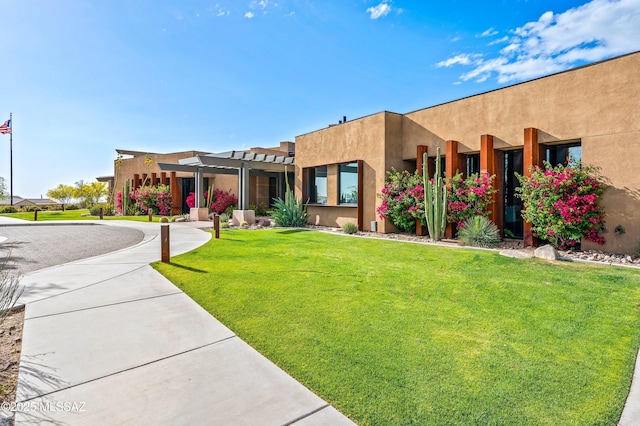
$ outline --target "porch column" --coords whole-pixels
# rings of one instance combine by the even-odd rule
[[[239,182],[239,194],[238,198],[239,202],[238,210],[247,210],[249,205],[249,191],[250,179],[248,163],[243,161],[241,168],[239,170],[239,174],[238,178]]]
[[[203,194],[203,188],[204,184],[203,175],[203,171],[202,167],[198,167],[196,172],[194,172],[195,178],[195,208],[203,208],[203,204],[205,204]]]
[[[151,185],[154,186],[158,184],[157,175],[157,173],[151,173]]]
[[[495,175],[494,184],[496,191],[493,195],[490,209],[490,218],[501,231],[503,227],[503,179],[502,165],[498,160],[502,158],[499,152],[494,150],[494,140],[492,135],[481,135],[480,165],[480,171],[482,174]]]
[[[171,171],[169,180],[171,197],[171,215],[177,215],[182,214],[182,198],[181,189],[178,184],[177,176],[175,171]]]
[[[134,174],[132,185],[131,191],[132,190],[137,189],[139,186],[139,174]]]
[[[460,164],[458,152],[458,141],[452,140],[446,140],[445,157],[445,172],[447,177],[452,177],[458,172],[460,168]],[[445,238],[453,238],[454,231],[453,224],[447,223],[445,234]]]
[[[541,166],[541,157],[540,146],[538,142],[538,129],[534,128],[525,128],[524,131],[523,166],[523,173],[525,177],[530,177],[533,166]],[[538,245],[533,235],[532,224],[525,221],[523,223],[523,243],[525,247],[536,246]]]

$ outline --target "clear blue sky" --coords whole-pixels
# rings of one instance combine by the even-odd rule
[[[14,194],[36,198],[55,186],[112,174],[116,148],[155,152],[196,149],[210,152],[273,145],[336,122],[345,115],[351,119],[385,110],[404,113],[640,49],[640,0],[505,0],[501,1],[317,0],[207,1],[123,0],[0,0],[0,124],[14,112]],[[0,176],[9,178],[9,135],[0,135]]]

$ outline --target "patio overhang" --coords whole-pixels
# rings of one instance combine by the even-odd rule
[[[284,173],[288,167],[295,167],[295,157],[248,153],[241,151],[229,151],[223,153],[200,155],[179,160],[178,164],[157,163],[162,171],[194,172],[196,184],[196,208],[200,208],[204,199],[203,194],[204,190],[202,182],[204,174],[237,174],[239,183],[239,210],[248,210],[249,202],[249,176],[262,176],[272,173]]]

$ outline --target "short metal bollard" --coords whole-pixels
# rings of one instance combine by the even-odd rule
[[[100,220],[103,220],[103,208],[101,207],[99,211],[99,214]]]
[[[37,221],[38,219],[38,210],[34,210],[34,221]]]
[[[165,263],[170,263],[170,238],[169,225],[164,223],[161,227],[161,261]]]
[[[218,214],[214,214],[213,221],[214,228],[215,232],[215,238],[218,239],[219,239],[220,235],[220,217]]]

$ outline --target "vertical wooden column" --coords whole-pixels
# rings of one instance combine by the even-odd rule
[[[523,166],[523,172],[525,177],[530,177],[533,166],[541,166],[541,159],[540,146],[538,142],[538,129],[534,128],[525,128],[524,131]],[[525,247],[537,246],[537,242],[534,238],[531,223],[524,221],[523,226],[523,243]]]
[[[420,175],[423,171],[423,160],[424,154],[428,154],[428,147],[423,145],[417,145],[416,169]]]
[[[137,189],[139,186],[139,181],[140,177],[139,174],[134,174],[131,190]]]
[[[503,193],[503,180],[502,165],[496,160],[503,157],[494,150],[494,140],[492,135],[481,135],[480,163],[480,170],[481,174],[495,175],[493,187],[497,190],[494,194],[490,209],[490,218],[501,230],[503,226],[503,203],[502,199]]]
[[[424,154],[428,154],[428,147],[423,145],[418,145],[417,148],[416,169],[421,176],[423,172],[423,167],[429,167],[424,164]],[[423,225],[420,220],[416,220],[416,235],[423,236],[427,235],[427,227],[425,223],[423,227]]]
[[[154,186],[158,184],[159,183],[157,177],[157,173],[151,173],[151,185]]]
[[[359,231],[363,231],[364,227],[364,170],[363,168],[364,164],[364,160],[357,160],[358,173],[358,177],[357,175],[358,183],[357,216],[357,225]]]
[[[168,180],[166,176],[166,172],[161,172],[160,177],[161,175],[160,180],[162,182],[159,182],[163,185],[169,184]]]
[[[445,157],[445,172],[447,177],[452,177],[459,171],[460,167],[460,158],[458,154],[458,141],[452,140],[446,140]],[[453,238],[454,230],[453,224],[448,223],[446,227],[445,234],[445,238]]]
[[[182,213],[182,198],[181,189],[178,184],[178,180],[175,172],[170,172],[170,182],[171,204],[171,215],[178,215]]]

